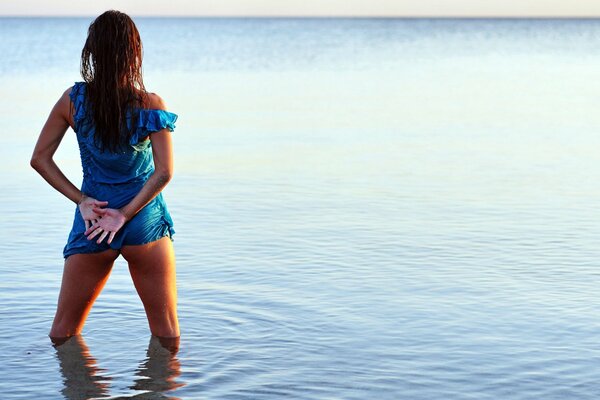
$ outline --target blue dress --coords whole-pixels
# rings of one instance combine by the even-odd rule
[[[136,128],[126,149],[119,153],[113,153],[107,150],[101,152],[94,140],[95,129],[92,115],[85,102],[86,82],[76,82],[71,91],[70,96],[74,109],[74,126],[80,151],[83,173],[82,192],[100,201],[108,201],[108,207],[118,209],[129,203],[138,193],[154,171],[154,165],[150,140],[143,140],[151,133],[167,128],[173,132],[177,115],[168,111],[152,109],[136,109],[137,117]],[[63,254],[66,259],[70,254],[100,252],[110,248],[119,250],[123,245],[137,245],[149,243],[165,236],[172,238],[174,232],[173,223],[161,192],[117,232],[110,246],[105,239],[101,244],[96,244],[96,239],[88,240],[84,233],[86,228],[78,207],[76,207],[73,224]],[[131,112],[129,112],[127,123],[131,128]]]

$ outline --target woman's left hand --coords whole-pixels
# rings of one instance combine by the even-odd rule
[[[101,209],[99,208],[94,208],[94,212],[100,215],[100,218],[90,227],[84,233],[88,240],[91,240],[99,234],[102,233],[97,242],[99,244],[108,236],[107,244],[111,243],[115,235],[122,227],[126,222],[126,217],[122,212],[116,209],[108,208]]]
[[[82,199],[78,205],[79,210],[81,215],[84,220],[86,229],[89,229],[90,227],[101,216],[94,210],[100,207],[104,207],[108,205],[108,201],[99,201],[94,198],[88,196],[84,194],[83,195]]]

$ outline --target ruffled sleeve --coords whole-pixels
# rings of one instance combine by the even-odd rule
[[[69,95],[70,98],[73,104],[74,111],[73,115],[73,119],[75,127],[75,131],[78,132],[80,123],[86,116],[85,101],[85,82],[75,82]]]
[[[173,132],[175,128],[175,123],[179,115],[164,110],[154,109],[140,109],[137,120],[137,128],[135,134],[130,137],[130,144],[136,144],[141,138],[145,138],[151,133],[159,131],[166,128],[171,132]]]

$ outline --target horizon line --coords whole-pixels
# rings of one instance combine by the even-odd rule
[[[168,15],[159,15],[137,14],[128,14],[133,18],[158,18],[162,19],[169,18],[185,19],[202,18],[231,18],[264,19],[271,18],[292,19],[296,18],[301,19],[319,18],[354,19],[369,19],[373,18],[382,19],[600,19],[600,14],[596,15],[383,15],[379,14],[367,15],[271,15],[230,15],[224,14],[206,15],[202,14],[196,15],[182,15],[178,14]],[[54,14],[50,15],[42,14],[0,14],[0,18],[94,18],[100,14]]]

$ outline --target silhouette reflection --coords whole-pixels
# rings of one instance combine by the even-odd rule
[[[66,339],[53,339],[54,345],[60,365],[60,370],[63,377],[64,388],[61,392],[67,400],[110,397],[110,382],[112,378],[108,375],[106,370],[99,368],[96,360],[91,354],[81,335],[76,335]],[[155,336],[151,336],[145,359],[141,362],[135,373],[136,377],[130,389],[144,392],[132,398],[144,398],[180,400],[176,397],[170,397],[164,393],[186,385],[175,380],[180,374],[180,363],[176,356],[179,348],[179,338],[159,338]]]
[[[103,375],[106,371],[98,367],[96,359],[91,354],[81,335],[76,335],[66,340],[54,341],[55,348],[60,365],[60,370],[64,380],[64,387],[61,392],[67,400],[95,398],[98,397],[107,397],[109,394],[109,387],[110,377]]]
[[[176,356],[179,346],[179,338],[159,338],[155,336],[151,336],[147,351],[147,357],[141,364],[136,373],[139,378],[135,379],[135,383],[131,388],[137,390],[143,390],[158,393],[170,391],[185,385],[183,384],[174,380],[181,374],[180,369],[180,363]],[[177,398],[170,398],[174,400]]]

